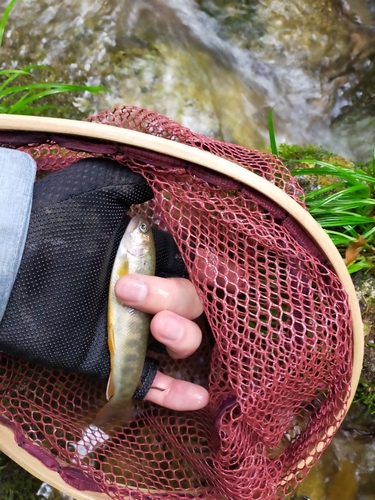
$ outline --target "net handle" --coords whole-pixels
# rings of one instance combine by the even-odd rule
[[[113,142],[129,145],[149,150],[191,162],[232,178],[258,191],[275,202],[290,214],[304,229],[321,249],[326,256],[340,280],[348,296],[351,313],[353,330],[353,366],[350,397],[346,409],[339,414],[338,418],[342,421],[354,397],[362,367],[364,351],[364,340],[363,327],[359,305],[353,283],[341,256],[329,237],[322,228],[309,213],[283,191],[265,179],[230,161],[193,147],[166,139],[128,129],[96,123],[65,119],[29,116],[9,115],[0,114],[0,129],[9,131],[40,132],[72,135]],[[108,499],[108,495],[72,491],[57,473],[45,471],[38,460],[31,457],[17,446],[6,428],[0,425],[1,448],[15,461],[41,479],[79,500],[101,500]],[[329,428],[326,435],[330,434]],[[39,472],[42,467],[44,472]]]

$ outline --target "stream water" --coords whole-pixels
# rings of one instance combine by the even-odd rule
[[[9,19],[2,48],[1,64],[6,68],[38,63],[49,65],[51,77],[61,81],[105,85],[110,91],[99,96],[85,95],[74,99],[75,111],[70,108],[70,117],[123,104],[134,104],[160,112],[200,133],[253,148],[268,148],[267,113],[274,106],[274,119],[278,142],[322,145],[343,156],[358,160],[369,160],[375,143],[375,0],[134,0],[37,0],[23,0],[16,4]],[[365,429],[354,423],[358,412],[354,411],[310,475],[298,488],[298,493],[314,500],[375,500],[375,443],[372,419]],[[0,0],[0,14],[9,1]]]
[[[267,113],[274,106],[277,140],[300,144],[313,143],[333,149],[335,153],[359,160],[368,160],[374,145],[375,113],[373,98],[375,75],[375,13],[374,0],[144,0],[84,0],[80,1],[24,0],[16,5],[9,20],[3,48],[3,64],[18,66],[34,63],[48,64],[59,80],[105,84],[111,91],[100,97],[87,96],[76,100],[76,105],[83,109],[103,109],[126,103],[147,107],[164,114],[199,132],[250,147],[264,148],[268,146]]]

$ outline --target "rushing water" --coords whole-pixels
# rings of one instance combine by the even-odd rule
[[[375,24],[373,0],[260,0],[254,1],[196,0],[106,0],[57,1],[47,0],[24,0],[15,7],[8,25],[3,52],[5,63],[17,64],[42,63],[51,65],[56,75],[66,80],[105,84],[111,91],[99,98],[91,97],[77,100],[83,109],[89,106],[102,109],[126,103],[147,107],[165,114],[198,132],[251,147],[267,148],[267,113],[274,105],[277,137],[279,141],[321,144],[333,149],[337,153],[359,159],[369,159],[374,140],[375,122],[371,105],[362,105],[374,90],[367,78],[375,78],[374,61]]]
[[[250,147],[267,148],[267,112],[274,106],[277,141],[323,145],[351,158],[368,160],[375,143],[374,92],[375,70],[375,4],[373,0],[226,0],[63,0],[24,0],[17,3],[11,14],[1,51],[3,67],[19,67],[37,63],[50,65],[52,77],[65,81],[105,85],[111,91],[100,96],[87,95],[75,99],[76,111],[99,110],[123,104],[136,104],[162,113],[201,133]],[[356,428],[354,417],[350,417],[312,472],[298,489],[298,493],[314,500],[375,500],[375,440],[371,431]],[[8,2],[0,0],[0,11]]]

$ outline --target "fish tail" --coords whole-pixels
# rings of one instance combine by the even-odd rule
[[[111,420],[115,418],[123,423],[126,423],[130,421],[132,416],[132,399],[124,401],[121,401],[121,403],[115,402],[112,397],[98,413],[93,423],[96,427],[101,428]]]

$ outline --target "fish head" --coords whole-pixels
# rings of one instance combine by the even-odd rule
[[[126,252],[135,257],[142,257],[154,251],[154,245],[151,227],[144,215],[140,214],[132,218],[127,227],[125,234],[124,242],[126,247]]]

